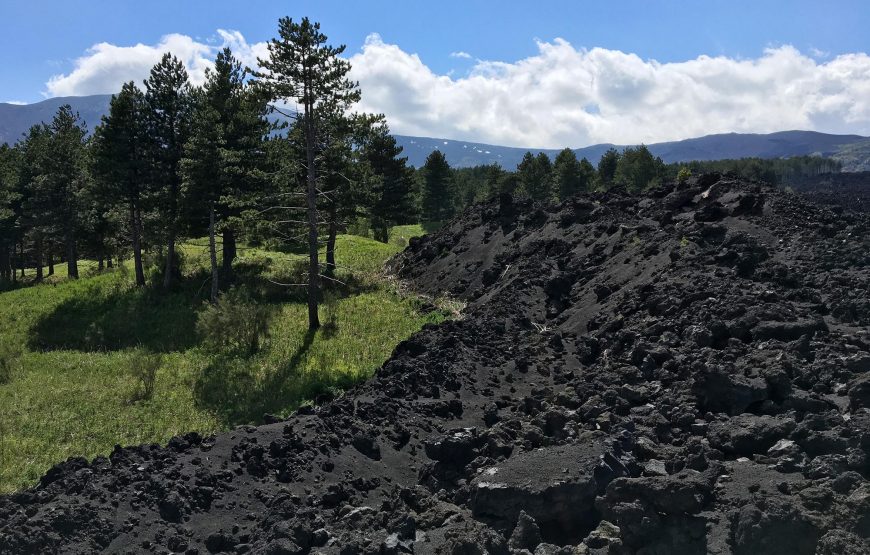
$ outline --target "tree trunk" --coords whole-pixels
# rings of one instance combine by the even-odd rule
[[[0,248],[0,281],[5,282],[3,283],[10,281],[9,260],[9,250],[7,245],[3,244]]]
[[[309,260],[308,295],[308,310],[309,330],[315,330],[320,327],[318,311],[319,291],[318,229],[317,214],[317,191],[316,187],[314,131],[312,109],[311,105],[306,105],[304,114],[306,139],[307,187],[308,240]]]
[[[231,229],[225,229],[223,232],[222,257],[222,268],[223,280],[225,284],[231,283],[233,276],[233,263],[237,255],[237,250],[235,232]]]
[[[386,221],[381,218],[374,218],[372,222],[372,229],[375,240],[384,243],[388,243],[389,228],[388,227]]]
[[[105,266],[104,256],[100,255],[98,259],[98,271],[103,271]]]
[[[174,278],[175,264],[175,247],[177,235],[176,222],[177,224],[178,196],[178,169],[174,163],[170,169],[170,187],[169,202],[170,206],[169,211],[168,234],[166,263],[163,287],[167,290],[171,287]]]
[[[106,262],[106,266],[108,269],[112,269],[113,267],[113,260],[111,255],[110,254],[107,258]]]
[[[163,288],[167,290],[172,286],[174,269],[175,245],[175,233],[171,230],[167,243],[166,260],[164,274]]]
[[[54,265],[54,257],[50,246],[47,254],[48,276],[53,276],[55,272]]]
[[[35,242],[35,248],[34,253],[36,272],[36,283],[42,283],[44,279],[44,276],[42,264],[42,240],[38,238]]]
[[[20,244],[20,256],[19,261],[21,273],[21,279],[23,280],[25,277],[25,268],[26,262],[25,253],[25,249],[23,239]]]
[[[79,275],[77,261],[77,253],[75,237],[71,229],[66,231],[65,238],[66,254],[67,258],[68,278],[71,279],[78,279]]]
[[[334,277],[336,269],[335,252],[335,248],[338,228],[337,215],[337,207],[335,202],[330,202],[328,236],[326,248],[326,276]]]
[[[134,261],[136,286],[140,287],[145,287],[145,281],[142,258],[141,239],[141,210],[135,202],[131,202],[130,211],[132,235],[132,245]]]
[[[11,246],[10,258],[9,263],[11,278],[13,284],[17,283],[17,278],[16,257],[17,255],[16,251],[17,247],[14,241]]]
[[[210,299],[212,303],[216,303],[218,298],[219,282],[217,258],[215,240],[215,216],[214,203],[211,204],[209,216],[209,248],[212,278]]]

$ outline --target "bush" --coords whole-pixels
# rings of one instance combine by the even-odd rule
[[[267,337],[268,327],[268,309],[256,302],[244,288],[238,287],[221,294],[217,303],[208,305],[198,316],[196,328],[204,346],[217,353],[250,356],[259,350],[263,338]]]
[[[687,166],[682,166],[678,172],[677,177],[677,181],[681,184],[685,183],[692,175],[691,171]]]
[[[347,225],[346,233],[363,237],[371,237],[371,223],[369,219],[364,217],[357,217],[352,222]]]
[[[132,401],[145,400],[149,400],[153,397],[156,381],[157,372],[161,366],[162,362],[162,355],[148,352],[143,349],[136,349],[132,354],[130,361],[129,371],[131,375],[137,383],[137,390],[132,397]]]
[[[21,352],[5,342],[0,345],[0,385],[7,384],[12,380],[13,374],[19,365]]]
[[[159,254],[154,254],[147,256],[144,260],[146,282],[152,287],[157,287],[162,286],[166,264],[166,252]],[[182,269],[185,264],[183,253],[178,249],[176,249],[174,258],[175,262],[173,269],[173,279],[177,282],[183,278]]]

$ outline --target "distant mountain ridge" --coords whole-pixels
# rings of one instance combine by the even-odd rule
[[[865,163],[870,163],[870,138],[858,135],[837,135],[808,131],[785,131],[767,134],[744,134],[734,133],[710,135],[686,140],[649,144],[648,147],[653,154],[662,158],[666,163],[685,162],[695,160],[715,160],[753,157],[764,158],[778,158],[817,154],[837,158],[845,152],[855,156],[866,154]],[[496,163],[510,170],[519,163],[525,152],[530,151],[534,154],[545,152],[553,159],[560,149],[536,149],[507,147],[446,139],[400,136],[395,136],[412,164],[419,167],[433,150],[437,149],[443,152],[452,166],[459,167]],[[610,147],[621,150],[630,145],[598,144],[581,148],[573,149],[579,158],[585,157],[595,164]],[[861,149],[861,145],[867,145],[867,149]]]
[[[649,144],[650,151],[668,163],[696,160],[711,160],[752,157],[777,158],[817,154],[842,160],[846,171],[851,171],[870,168],[870,138],[858,135],[838,135],[809,131],[794,130],[765,134],[745,134],[733,133],[709,135],[693,139]],[[448,139],[394,135],[412,166],[419,167],[423,165],[427,156],[435,149],[442,151],[453,167],[464,167],[496,163],[507,169],[513,169],[520,161],[525,152],[544,152],[554,158],[559,149],[544,149],[509,147]],[[80,97],[58,97],[32,104],[22,105],[0,103],[0,143],[14,143],[34,124],[50,121],[60,105],[69,103],[79,113],[91,132],[108,110],[111,95],[93,95]],[[585,157],[595,164],[608,148],[622,149],[629,145],[597,144],[573,150],[580,157]]]

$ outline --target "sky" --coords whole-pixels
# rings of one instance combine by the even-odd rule
[[[597,143],[649,143],[724,132],[768,132],[791,129],[870,135],[870,3],[863,1],[731,1],[622,0],[618,3],[599,1],[362,1],[164,0],[138,1],[0,0],[0,102],[33,103],[50,97],[113,93],[127,80],[141,81],[166,49],[184,61],[194,83],[201,83],[218,47],[229,46],[249,66],[266,54],[265,42],[275,35],[279,16],[308,17],[319,22],[332,44],[344,44],[363,94],[360,110],[385,113],[394,133],[528,147],[579,147]]]

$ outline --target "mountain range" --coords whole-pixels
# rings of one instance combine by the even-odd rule
[[[717,134],[684,140],[649,144],[650,151],[668,163],[696,160],[710,160],[751,157],[768,158],[780,158],[814,154],[832,157],[843,162],[845,171],[860,171],[870,169],[870,138],[858,135],[838,135],[809,131],[794,130],[765,134],[743,134],[737,133]],[[412,166],[419,167],[423,165],[427,156],[435,149],[442,151],[453,167],[464,167],[496,163],[507,169],[514,168],[526,152],[544,152],[553,157],[559,152],[555,149],[517,148],[449,139],[394,135]],[[0,103],[0,143],[15,143],[32,125],[50,121],[60,105],[70,104],[92,131],[107,112],[111,95],[92,95],[79,97],[59,97],[24,105]],[[585,157],[594,164],[608,148],[622,149],[631,145],[597,144],[574,149],[578,157]]]

